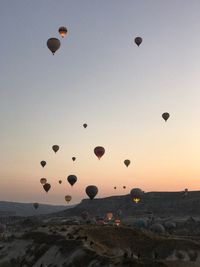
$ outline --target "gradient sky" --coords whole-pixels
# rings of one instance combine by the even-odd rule
[[[1,34],[0,49],[1,53],[0,62],[0,137],[1,143],[0,166],[0,200],[65,204],[64,195],[71,194],[73,198],[72,203],[77,203],[86,197],[84,188],[89,184],[96,184],[99,189],[98,197],[126,194],[134,187],[141,187],[144,191],[190,190],[198,190],[200,183],[200,32],[200,0],[171,0],[167,1],[153,0],[101,0],[50,0],[46,1],[36,0],[1,0],[0,5],[0,30]],[[68,28],[68,36],[61,41],[61,47],[53,57],[46,46],[47,38],[58,37],[58,29],[61,25]],[[46,177],[53,187],[47,195],[39,183],[40,177]],[[100,161],[94,156],[93,149],[99,145],[105,146],[106,153]],[[77,175],[78,181],[72,189],[65,180],[69,174]],[[135,36],[142,36],[143,42],[139,49],[134,43]],[[166,124],[161,117],[161,113],[168,111],[171,116]],[[60,145],[60,151],[55,155],[50,148],[55,144]],[[127,169],[122,162],[128,157],[132,162]],[[47,160],[47,165],[44,169],[40,167],[40,160]],[[71,156],[77,156],[77,161],[72,163]],[[81,127],[84,122],[88,123],[88,129]],[[58,184],[59,179],[63,179],[63,185]],[[127,186],[126,190],[122,189],[123,185]],[[118,189],[112,190],[115,185]]]

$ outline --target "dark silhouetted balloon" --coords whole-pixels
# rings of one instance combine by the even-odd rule
[[[104,147],[98,146],[96,148],[95,146],[94,152],[95,154],[98,158],[100,161],[100,158],[104,155],[105,151]]]
[[[62,38],[64,38],[67,33],[67,28],[63,26],[61,26],[58,31]]]
[[[59,184],[62,184],[62,180],[59,180]]]
[[[46,163],[46,161],[41,161],[40,163],[43,168],[45,167]]]
[[[162,114],[162,118],[166,121],[169,119],[170,115],[170,114],[166,112]]]
[[[33,203],[33,207],[36,209],[38,209],[39,205],[38,203]]]
[[[113,188],[116,189],[116,186]]]
[[[50,190],[51,186],[49,183],[47,183],[43,185],[44,190],[47,192]]]
[[[74,175],[69,175],[67,179],[71,186],[72,186],[76,183],[77,179],[78,178]]]
[[[93,185],[88,185],[90,186],[87,186],[85,190],[86,192],[86,193],[91,200],[93,200],[95,196],[96,196],[98,192],[98,188],[97,187]]]
[[[76,159],[76,157],[72,157],[72,160],[75,161]]]
[[[69,203],[71,201],[72,197],[70,195],[66,195],[65,198],[66,202]]]
[[[183,197],[185,198],[188,194],[188,189],[186,188],[183,193]]]
[[[126,186],[123,186],[123,189],[126,189]]]
[[[127,167],[130,165],[131,161],[127,159],[123,161],[125,162],[124,163],[126,166]]]
[[[133,188],[130,192],[130,194],[132,201],[136,203],[140,202],[143,194],[143,191],[141,189],[137,188]]]
[[[84,128],[87,128],[87,124],[85,122],[83,125]]]
[[[55,153],[59,150],[59,146],[57,145],[53,145],[52,148]]]
[[[45,178],[41,178],[40,181],[40,182],[43,186],[46,182],[47,184],[47,179]]]
[[[136,45],[139,47],[142,42],[143,41],[141,37],[136,37],[135,40]]]
[[[54,54],[58,49],[59,49],[61,44],[59,39],[55,38],[50,38],[49,40],[48,38],[47,45],[47,46],[54,56]]]

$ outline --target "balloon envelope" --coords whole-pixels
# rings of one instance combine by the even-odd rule
[[[94,197],[97,195],[98,191],[98,188],[94,185],[91,185],[87,186],[85,190],[86,192],[86,193],[91,200],[95,198]]]
[[[112,220],[113,216],[113,213],[112,212],[108,212],[106,215],[106,217],[108,220]]]
[[[34,208],[37,209],[38,209],[39,205],[38,203],[33,203]]]
[[[127,159],[123,161],[125,162],[124,163],[126,166],[127,168],[129,166],[131,162],[129,162],[131,161]]]
[[[59,146],[57,145],[53,145],[52,148],[55,153],[59,150]]]
[[[70,195],[66,195],[65,198],[66,202],[69,203],[71,201],[72,197]]]
[[[43,168],[45,167],[46,163],[46,161],[41,161],[40,163]]]
[[[62,38],[64,38],[67,33],[67,28],[63,26],[61,26],[58,31]]]
[[[162,114],[162,117],[166,122],[170,116],[171,115],[167,112],[166,112]]]
[[[69,175],[67,179],[71,186],[72,186],[76,183],[77,179],[78,178],[74,175]]]
[[[59,49],[61,44],[60,43],[59,39],[55,38],[50,38],[49,40],[48,38],[47,45],[47,46],[54,56],[54,54],[58,49]]]
[[[143,194],[143,191],[141,189],[137,188],[133,188],[130,192],[130,194],[132,201],[136,203],[140,202]]]
[[[59,184],[62,184],[62,180],[59,180]]]
[[[87,124],[85,122],[83,125],[84,128],[87,128]]]
[[[72,160],[75,161],[76,159],[76,157],[72,157]]]
[[[43,185],[44,190],[47,192],[50,190],[51,186],[49,183],[47,183]]]
[[[139,47],[142,42],[143,41],[141,37],[136,37],[135,40],[136,45]]]
[[[95,146],[94,152],[95,154],[98,158],[100,161],[100,158],[104,155],[105,151],[104,147],[98,146],[96,148]]]
[[[43,186],[47,181],[47,179],[45,178],[42,178],[41,177],[40,182]]]

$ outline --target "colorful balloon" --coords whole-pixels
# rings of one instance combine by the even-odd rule
[[[63,26],[61,26],[58,31],[62,38],[64,38],[67,33],[67,28]]]
[[[116,219],[115,221],[115,225],[118,226],[121,224],[121,220],[120,219]]]
[[[110,220],[108,221],[112,220],[113,216],[113,213],[112,212],[108,212],[106,215],[107,220]]]

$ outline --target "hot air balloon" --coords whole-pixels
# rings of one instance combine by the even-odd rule
[[[131,190],[130,193],[131,198],[133,202],[137,203],[140,202],[143,194],[143,191],[142,190],[138,188],[135,188]]]
[[[131,161],[127,159],[123,161],[125,162],[124,163],[126,166],[127,167],[130,165]]]
[[[52,148],[55,153],[59,150],[59,146],[57,145],[53,145]]]
[[[71,201],[72,197],[70,195],[66,195],[65,198],[66,202],[69,203]]]
[[[75,161],[76,159],[76,157],[72,157],[72,160]]]
[[[113,213],[112,212],[108,212],[106,215],[106,217],[109,221],[112,220],[113,216]]]
[[[62,180],[59,180],[59,184],[62,184]]]
[[[49,189],[50,191],[51,185],[48,183],[47,183],[43,185],[44,190],[48,193]]]
[[[67,28],[63,26],[61,26],[58,31],[62,38],[64,38],[67,33]]]
[[[50,38],[49,40],[48,38],[47,45],[47,46],[54,56],[54,54],[58,49],[59,49],[61,44],[59,40],[60,39],[54,38]]]
[[[126,186],[123,186],[123,189],[126,189]]]
[[[40,163],[43,168],[45,167],[46,163],[46,161],[41,161]]]
[[[113,188],[116,189],[116,186]]]
[[[183,193],[183,198],[185,198],[188,194],[188,189],[186,188]]]
[[[162,114],[162,117],[166,122],[170,116],[170,114],[166,112]]]
[[[83,125],[84,128],[87,128],[87,124],[85,122]]]
[[[100,161],[100,158],[104,155],[105,151],[104,147],[98,146],[96,148],[95,146],[94,152],[95,154],[98,158]]]
[[[40,181],[41,184],[43,185],[47,183],[47,179],[45,178],[41,178]]]
[[[39,205],[38,203],[33,203],[33,207],[36,209],[38,209]]]
[[[93,185],[88,185],[90,186],[87,186],[85,190],[86,192],[86,193],[91,200],[93,200],[95,196],[96,196],[98,192],[98,188],[97,187]]]
[[[78,178],[74,175],[69,175],[67,179],[71,186],[72,186],[76,183],[77,179]]]
[[[143,41],[141,37],[136,37],[135,40],[136,45],[139,47],[142,42]]]
[[[121,221],[120,219],[116,219],[115,221],[115,225],[118,226],[120,225]]]

